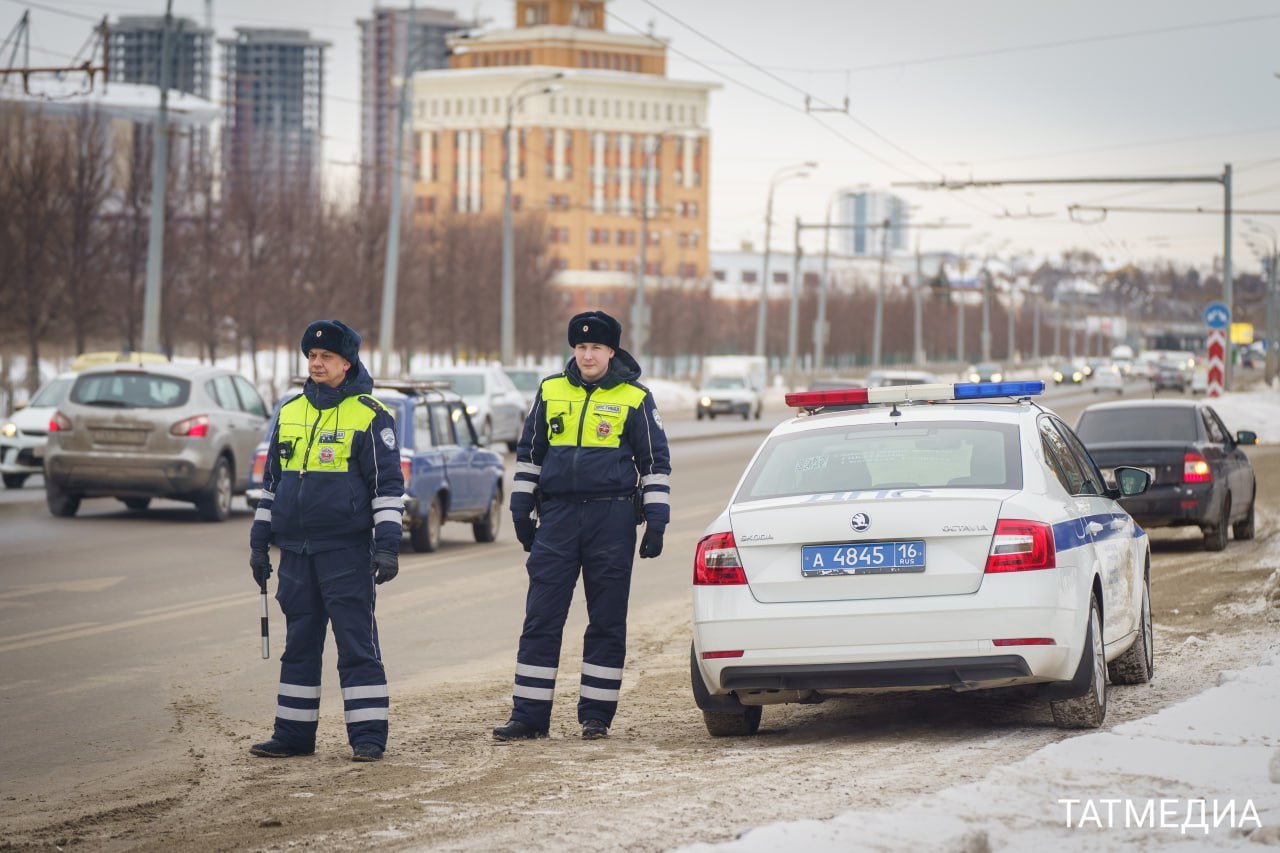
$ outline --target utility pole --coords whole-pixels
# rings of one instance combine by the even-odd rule
[[[159,110],[153,136],[154,142],[147,266],[144,295],[142,350],[146,352],[160,352],[160,316],[163,264],[168,148],[168,91],[172,49],[172,0],[167,0],[162,34],[161,65],[158,77],[160,92]]]
[[[980,273],[983,284],[982,316],[982,327],[980,339],[981,355],[982,361],[991,361],[991,338],[990,323],[991,303],[993,287],[993,277],[990,272],[988,264],[989,256],[984,259]]]
[[[922,341],[922,294],[923,282],[922,259],[919,234],[917,234],[916,247],[916,266],[915,285],[913,289],[913,365],[917,368],[923,368],[926,362]]]
[[[889,231],[891,227],[891,220],[887,218],[881,223],[882,239],[879,263],[873,329],[872,364],[873,369],[881,367],[882,357],[882,342],[884,303],[885,269],[887,262]]]
[[[383,294],[380,322],[380,370],[383,375],[390,376],[390,358],[393,348],[401,229],[404,144],[404,134],[409,102],[414,42],[415,0],[410,0],[405,41],[405,56],[403,74],[399,95],[398,113],[391,174],[391,202],[384,268]],[[409,365],[402,365],[401,373],[406,373]]]
[[[641,210],[641,226],[639,263],[637,273],[636,294],[631,313],[631,321],[632,355],[643,368],[643,361],[649,338],[648,329],[649,310],[646,301],[645,288],[647,269],[647,254],[646,250],[649,240],[650,198],[653,193],[654,153],[653,148],[661,145],[661,137],[658,138],[656,145],[650,146],[650,138],[642,136],[642,142],[645,166],[640,202]],[[660,147],[658,152],[660,158]]]
[[[790,301],[788,321],[788,353],[787,360],[788,390],[795,391],[797,349],[798,323],[798,303],[799,283],[803,250],[800,242],[801,224],[799,217],[795,217],[794,243],[795,247],[793,273],[790,290]]]

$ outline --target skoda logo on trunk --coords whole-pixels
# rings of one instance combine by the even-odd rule
[[[860,512],[853,515],[851,521],[852,528],[856,532],[864,532],[870,528],[871,524],[870,515]]]

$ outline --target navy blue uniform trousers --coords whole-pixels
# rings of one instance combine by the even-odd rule
[[[616,712],[626,649],[626,622],[637,526],[631,497],[622,500],[601,500],[582,503],[549,499],[542,501],[540,523],[526,566],[529,578],[525,620],[518,650],[512,718],[543,732],[549,727],[564,626],[580,571],[586,596],[589,624],[585,633],[577,720],[598,719],[609,725]]]
[[[385,671],[381,661],[374,613],[375,589],[368,544],[309,554],[281,549],[277,599],[286,618],[287,630],[273,738],[307,751],[314,748],[319,713],[322,658],[327,625],[331,622],[338,652],[338,667],[349,743],[371,743],[386,749],[389,703]]]

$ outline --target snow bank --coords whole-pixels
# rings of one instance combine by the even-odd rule
[[[893,811],[849,811],[830,820],[779,823],[759,828],[717,848],[737,851],[980,850],[1092,850],[1188,848],[1201,849],[1259,849],[1256,840],[1280,845],[1280,654],[1274,654],[1252,669],[1222,672],[1219,686],[1148,717],[1057,742],[980,780],[904,803]],[[1206,802],[1207,830],[1199,825],[1201,801]],[[710,851],[711,845],[696,845],[683,850]],[[1215,800],[1222,818],[1214,825]],[[1227,820],[1228,803],[1235,804]]]
[[[1280,390],[1271,389],[1248,392],[1231,392],[1207,401],[1219,415],[1232,433],[1241,430],[1252,430],[1258,433],[1260,443],[1271,444],[1280,443]]]

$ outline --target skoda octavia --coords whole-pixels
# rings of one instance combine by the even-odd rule
[[[1116,468],[1116,488],[1108,487],[1081,442],[1058,416],[1033,400],[1044,388],[1039,381],[926,385],[788,394],[787,404],[810,413],[777,426],[754,455],[724,511],[710,524],[697,546],[694,571],[691,676],[693,695],[711,735],[754,734],[766,705],[878,691],[1022,687],[1050,702],[1054,719],[1062,727],[1100,727],[1105,715],[1108,683],[1146,683],[1153,671],[1148,538],[1117,501],[1145,491],[1150,477],[1139,468]]]

